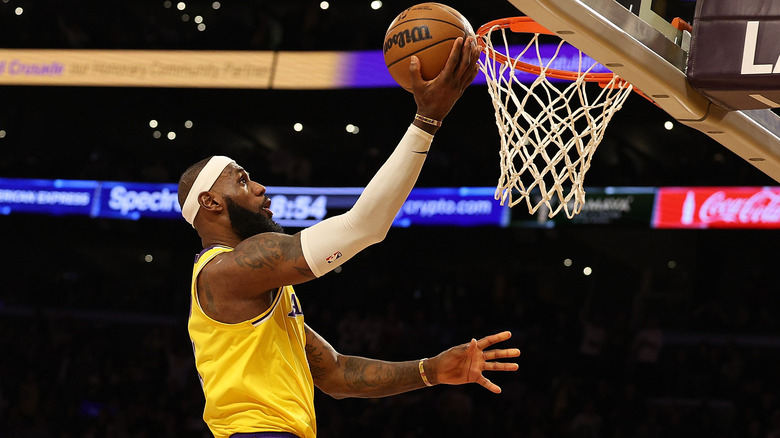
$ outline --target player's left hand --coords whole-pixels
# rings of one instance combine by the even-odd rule
[[[473,339],[468,343],[453,347],[426,361],[425,366],[426,375],[433,384],[443,384],[456,385],[468,383],[476,383],[495,393],[501,393],[501,388],[482,375],[484,371],[515,371],[519,368],[516,363],[496,362],[496,359],[517,357],[522,353],[516,348],[485,350],[490,346],[509,339],[512,335],[508,330],[494,335],[487,336],[479,340]]]

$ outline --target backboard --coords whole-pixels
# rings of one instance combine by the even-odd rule
[[[614,0],[508,0],[517,9],[614,72],[640,90],[677,121],[704,133],[732,151],[775,180],[780,182],[780,117],[769,109],[728,111],[710,101],[691,87],[685,74],[690,40],[686,32],[679,32],[665,20],[653,12],[650,6],[652,0],[623,0],[624,6]]]

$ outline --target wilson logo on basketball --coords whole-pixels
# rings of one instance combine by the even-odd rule
[[[384,45],[384,53],[386,53],[395,46],[402,48],[407,44],[432,39],[432,38],[428,25],[423,25],[403,30],[392,36],[388,37]]]

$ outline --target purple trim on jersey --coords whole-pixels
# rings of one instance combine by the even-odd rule
[[[240,433],[232,434],[229,438],[298,438],[298,436],[291,433],[285,432],[257,432],[253,433]]]
[[[205,248],[195,256],[194,264],[195,263],[196,265],[202,255],[203,256],[207,251],[208,251],[214,248],[219,247],[231,249],[230,247],[222,245],[212,245],[212,246]],[[192,311],[193,301],[192,294],[190,294],[190,306],[189,313],[188,317],[191,317]]]
[[[195,257],[194,263],[197,263],[200,257],[210,250],[217,247],[232,249],[233,248],[223,245],[212,245],[212,246],[204,248],[201,252],[198,253]]]
[[[274,310],[276,306],[278,306],[281,301],[281,295],[283,295],[283,287],[278,287],[277,294],[274,298],[272,305],[269,309],[267,314],[251,322],[252,326],[257,326],[272,315]]]

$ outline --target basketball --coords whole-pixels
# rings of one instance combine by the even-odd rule
[[[390,25],[385,37],[383,50],[385,63],[393,79],[407,91],[411,91],[411,82],[409,68],[411,55],[416,55],[420,61],[423,80],[433,80],[444,68],[456,38],[474,35],[472,27],[463,15],[451,7],[438,3],[421,3],[405,10],[398,15]]]

